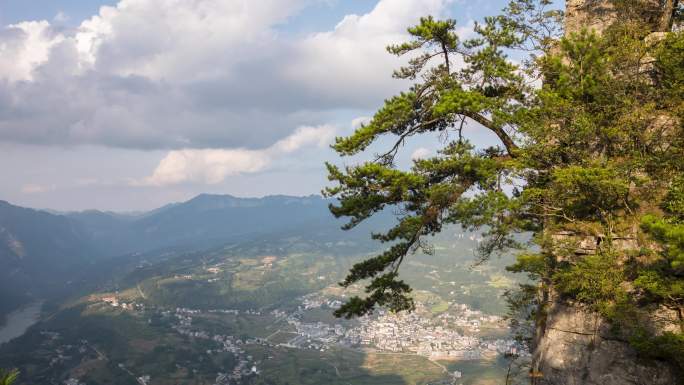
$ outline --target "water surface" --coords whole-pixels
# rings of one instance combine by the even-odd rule
[[[0,345],[24,334],[27,329],[32,325],[37,322],[40,316],[42,306],[42,302],[35,302],[22,308],[14,311],[7,316],[5,324],[0,327]]]

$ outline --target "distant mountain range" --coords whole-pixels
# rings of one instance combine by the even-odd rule
[[[281,231],[313,231],[321,228],[326,229],[339,228],[340,223],[333,218],[327,209],[328,201],[318,196],[303,197],[273,196],[261,198],[238,198],[228,195],[215,195],[203,194],[183,203],[168,205],[153,211],[135,216],[129,216],[93,211],[68,214],[65,216],[80,224],[86,229],[88,237],[96,243],[103,254],[109,256],[173,246],[209,246]]]
[[[0,264],[4,267],[0,272],[0,315],[32,299],[62,295],[72,289],[73,283],[85,279],[85,269],[101,261],[132,253],[141,253],[157,249],[181,247],[199,250],[234,242],[254,241],[260,238],[303,236],[323,242],[351,240],[370,243],[369,231],[387,228],[393,219],[391,215],[382,215],[350,232],[339,230],[343,222],[334,218],[327,209],[331,201],[315,195],[306,197],[272,196],[261,198],[239,198],[228,195],[202,194],[183,203],[170,204],[149,212],[137,214],[122,214],[92,210],[72,213],[58,213],[19,207],[0,200]]]

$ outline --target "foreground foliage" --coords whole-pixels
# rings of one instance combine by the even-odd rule
[[[10,385],[14,383],[18,377],[20,373],[16,370],[12,370],[0,369],[0,385]]]

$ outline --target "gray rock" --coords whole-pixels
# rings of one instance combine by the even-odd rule
[[[662,362],[638,358],[636,351],[611,333],[610,326],[594,313],[583,310],[579,305],[557,303],[550,310],[546,319],[546,326],[535,350],[536,369],[540,376],[535,384],[554,385],[624,385],[630,384],[638,385],[669,385],[676,384],[678,379],[674,369]]]

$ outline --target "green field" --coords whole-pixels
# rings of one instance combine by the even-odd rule
[[[444,378],[444,370],[438,365],[418,356],[410,355],[366,353],[344,349],[334,349],[324,352],[283,348],[266,350],[261,347],[250,348],[250,352],[254,357],[263,359],[261,375],[269,383],[276,385],[292,384],[313,385],[327,384],[334,385],[413,385],[426,384]]]

